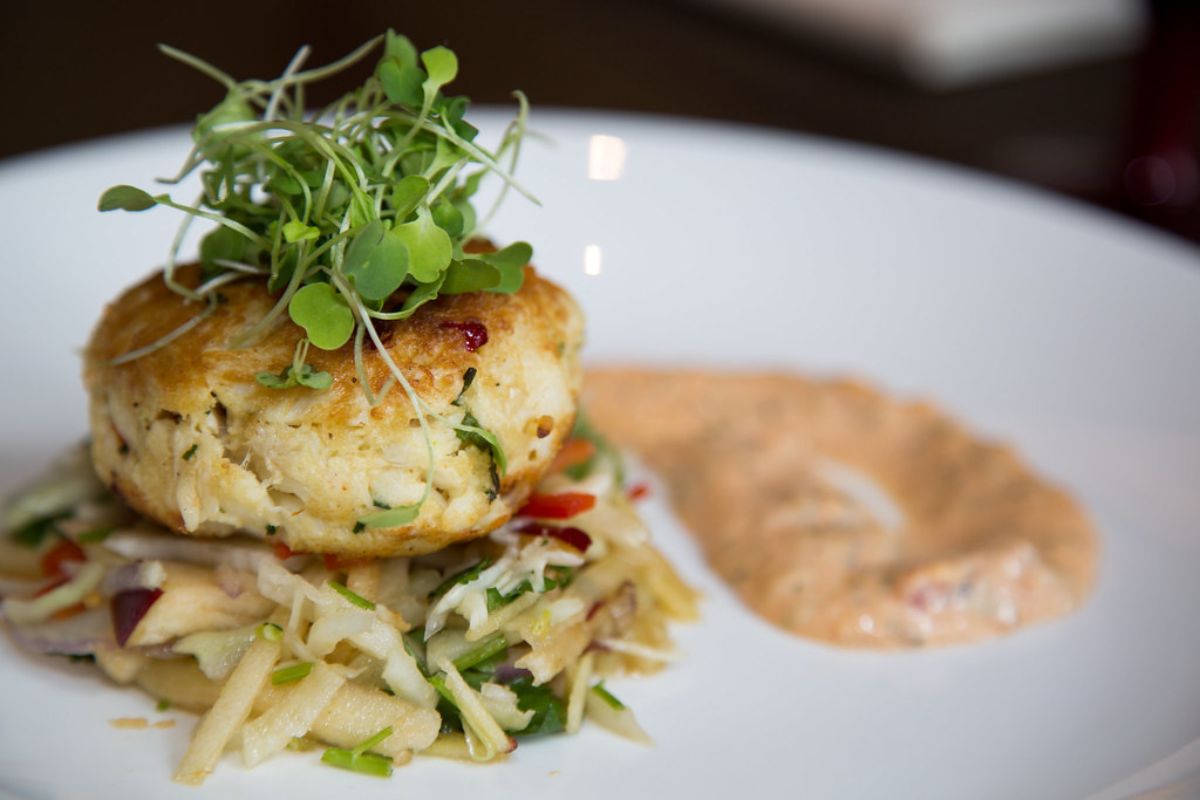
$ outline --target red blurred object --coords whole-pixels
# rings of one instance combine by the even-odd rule
[[[565,443],[550,466],[550,472],[560,472],[585,463],[591,459],[596,453],[596,445],[589,440],[580,438],[570,438]]]
[[[286,560],[296,554],[283,541],[275,541],[272,546],[273,546],[274,553],[279,560]]]
[[[518,529],[518,533],[535,536],[543,536],[556,539],[582,552],[586,552],[592,542],[590,536],[580,529],[572,527],[558,527],[533,523],[529,523]]]
[[[567,519],[589,510],[595,506],[596,497],[590,494],[577,492],[566,492],[552,495],[531,495],[524,506],[519,510],[518,515],[544,519]]]
[[[443,322],[438,326],[443,329],[454,329],[462,332],[464,339],[464,348],[473,353],[488,342],[488,332],[486,327],[483,323],[473,320],[463,322]]]
[[[342,572],[357,566],[363,565],[370,562],[371,559],[355,558],[345,559],[335,554],[323,554],[322,557],[326,569],[336,572]]]
[[[36,597],[40,597],[69,582],[67,577],[63,576],[62,577],[58,577],[36,591],[33,596]]]
[[[123,590],[112,597],[111,604],[111,612],[114,632],[118,645],[123,647],[149,609],[163,594],[161,589],[143,589]]]
[[[629,488],[627,494],[628,498],[632,501],[637,501],[642,499],[649,495],[650,491],[649,485],[645,483],[637,483]]]
[[[40,564],[43,575],[48,577],[61,576],[67,576],[62,566],[69,562],[83,563],[87,561],[86,555],[79,545],[68,539],[63,539],[43,555]]]

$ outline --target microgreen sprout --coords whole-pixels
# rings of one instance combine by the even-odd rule
[[[203,191],[191,204],[128,185],[113,186],[100,197],[99,210],[142,211],[162,205],[186,214],[166,261],[165,280],[181,296],[206,303],[197,315],[162,339],[118,357],[123,362],[146,355],[187,332],[215,310],[217,288],[238,280],[261,279],[278,298],[270,312],[249,326],[233,343],[249,346],[286,313],[307,334],[291,365],[256,377],[269,388],[328,388],[330,375],[304,368],[308,344],[331,351],[353,342],[361,385],[371,396],[361,364],[365,332],[375,342],[375,321],[405,319],[436,296],[475,291],[510,293],[519,289],[532,249],[521,241],[495,253],[466,253],[463,245],[477,233],[476,214],[470,200],[485,175],[495,174],[510,188],[534,199],[513,177],[529,106],[518,92],[518,112],[493,153],[476,143],[477,130],[464,119],[469,101],[442,91],[458,75],[457,57],[443,46],[419,53],[408,39],[389,31],[329,66],[302,70],[309,49],[301,48],[279,79],[238,81],[198,58],[163,45],[162,52],[220,82],[227,94],[213,109],[199,116],[192,133],[193,147],[178,174],[163,183],[176,184],[199,169]],[[304,106],[305,87],[362,62],[382,44],[381,59],[360,87],[311,115]],[[188,285],[175,268],[187,229],[198,218],[218,223],[200,242],[201,279],[198,285]],[[389,362],[392,377],[403,386],[406,382],[399,369]]]
[[[202,190],[190,203],[128,185],[113,186],[99,198],[98,210],[144,211],[161,205],[185,214],[167,256],[163,277],[168,287],[199,308],[194,316],[161,338],[116,357],[114,365],[141,358],[180,338],[216,312],[222,301],[221,288],[238,281],[261,280],[275,299],[272,308],[234,337],[231,347],[250,346],[286,317],[305,332],[288,366],[254,376],[267,389],[329,389],[334,377],[306,363],[310,347],[331,351],[352,346],[357,381],[368,402],[374,406],[394,384],[400,385],[419,421],[427,450],[425,492],[415,504],[384,509],[362,517],[354,531],[413,523],[431,489],[434,461],[428,417],[434,416],[383,344],[377,325],[406,319],[438,296],[480,291],[509,294],[519,290],[533,249],[522,241],[491,253],[468,252],[465,244],[478,234],[477,216],[471,200],[484,177],[495,174],[503,183],[497,202],[511,189],[537,202],[513,177],[529,110],[525,96],[515,91],[518,109],[493,152],[475,142],[479,131],[464,119],[469,100],[443,91],[458,75],[458,58],[444,46],[419,52],[408,39],[389,31],[327,66],[305,70],[308,48],[301,48],[277,79],[239,81],[195,56],[161,45],[162,53],[207,75],[225,88],[225,98],[195,121],[192,148],[176,176],[161,181],[172,186],[198,171]],[[325,108],[309,113],[304,101],[307,86],[363,62],[382,46],[381,56],[362,85]],[[505,455],[496,437],[469,415],[459,423],[443,419],[467,442],[491,454],[494,467],[505,472]],[[198,219],[217,223],[200,241],[200,275],[192,280],[176,267],[189,227]],[[368,339],[388,369],[391,378],[377,391],[369,383],[363,351]]]

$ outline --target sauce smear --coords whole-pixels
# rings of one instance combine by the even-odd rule
[[[586,376],[584,403],[598,427],[632,449],[663,476],[677,511],[700,539],[711,566],[764,618],[798,635],[851,647],[892,648],[969,642],[989,638],[1068,613],[1079,606],[1092,589],[1098,546],[1088,518],[1067,494],[1033,474],[1008,447],[981,441],[927,403],[901,402],[851,381],[816,381],[793,375],[603,369]]]

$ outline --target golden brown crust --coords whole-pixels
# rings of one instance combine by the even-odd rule
[[[254,381],[259,372],[277,373],[288,364],[304,332],[287,318],[286,310],[252,346],[230,349],[241,334],[270,311],[276,300],[257,279],[224,286],[223,301],[209,318],[168,345],[128,363],[112,365],[113,359],[162,338],[203,309],[171,291],[156,273],[108,305],[85,352],[85,382],[91,396],[94,460],[100,475],[141,512],[180,532],[225,534],[238,527],[277,526],[291,548],[354,555],[389,555],[431,551],[463,538],[481,535],[505,521],[530,491],[571,428],[579,382],[578,354],[583,319],[568,294],[527,267],[525,285],[515,294],[474,293],[437,298],[406,321],[376,323],[382,341],[403,374],[433,414],[461,420],[464,408],[454,405],[470,367],[479,375],[465,397],[472,414],[501,440],[509,457],[509,470],[500,479],[499,496],[480,505],[473,495],[488,492],[490,456],[462,444],[448,427],[434,420],[438,469],[454,464],[415,523],[401,528],[350,533],[357,518],[368,513],[382,490],[392,506],[412,502],[412,483],[424,485],[424,444],[408,397],[392,381],[387,363],[369,342],[364,348],[364,371],[380,402],[370,407],[358,383],[351,344],[331,353],[311,348],[307,362],[333,376],[330,390],[269,389]],[[481,323],[487,330],[487,343],[472,352],[456,323]],[[297,495],[312,525],[294,519]],[[180,281],[195,285],[197,268],[183,268]],[[375,472],[366,485],[354,472],[355,458],[361,471]],[[540,419],[551,419],[551,431],[538,437]]]

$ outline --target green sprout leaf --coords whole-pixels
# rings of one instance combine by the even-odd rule
[[[404,302],[401,312],[405,317],[411,315],[421,306],[437,297],[444,282],[446,276],[443,272],[434,281],[418,285]]]
[[[390,202],[398,220],[404,221],[414,211],[430,190],[429,180],[420,175],[407,175],[393,186],[390,196]]]
[[[439,292],[444,295],[460,294],[491,289],[495,287],[500,283],[502,276],[500,270],[486,261],[472,258],[461,261],[452,261],[445,275],[445,280]]]
[[[226,132],[220,129],[226,126],[248,122],[256,118],[256,113],[239,90],[230,92],[217,106],[199,117],[192,134],[193,140],[202,146],[206,153],[216,156],[227,155],[222,152],[221,143]]]
[[[453,245],[448,234],[434,222],[429,211],[425,209],[420,209],[416,220],[396,227],[393,232],[407,247],[409,254],[409,272],[415,280],[424,283],[433,281],[449,266],[453,252]]]
[[[453,52],[446,47],[438,46],[425,51],[421,55],[421,60],[428,74],[423,86],[424,91],[427,98],[437,94],[441,87],[453,81],[457,75],[458,67],[457,58]]]
[[[332,387],[332,376],[326,371],[316,371],[310,364],[303,364],[297,374],[292,365],[288,365],[278,374],[263,372],[256,375],[257,382],[264,387],[274,389],[285,389],[299,386],[317,390],[324,390]]]
[[[495,267],[499,272],[501,277],[497,284],[486,290],[497,293],[512,294],[519,290],[523,284],[525,265],[529,264],[532,258],[532,247],[524,242],[516,242],[498,251],[479,254],[480,258]]]
[[[298,220],[292,220],[284,225],[282,229],[283,236],[288,243],[294,243],[300,241],[307,241],[316,240],[320,235],[320,229],[315,227],[309,226]]]
[[[157,205],[156,199],[144,190],[128,185],[118,185],[110,188],[103,193],[98,202],[98,211],[105,212],[114,210],[137,211],[143,211]]]
[[[417,65],[417,51],[408,38],[397,34],[389,30],[386,37],[384,58],[379,65],[379,80],[389,101],[396,104],[416,108],[422,105],[424,94],[422,86],[426,75]]]
[[[330,580],[328,585],[332,588],[340,595],[353,605],[366,610],[374,610],[376,606],[373,602],[352,591],[343,584],[334,580]]]
[[[243,235],[232,229],[223,226],[219,226],[204,236],[200,243],[199,252],[201,264],[206,275],[217,275],[225,269],[218,261],[230,261],[235,262],[242,261],[250,244]]]
[[[522,268],[531,262],[533,249],[528,243],[519,241],[497,251],[480,254],[480,257],[499,268]]]
[[[408,274],[408,247],[394,231],[387,231],[364,263],[352,270],[346,270],[347,277],[352,278],[359,295],[368,301],[375,302],[388,298],[402,285]]]
[[[386,95],[390,101],[396,104],[412,107],[419,107],[423,100],[423,92],[422,85],[425,78],[424,73],[417,67],[406,67],[394,60],[388,60],[381,64],[379,76]]]
[[[325,350],[336,350],[350,340],[355,324],[353,315],[346,303],[328,283],[314,283],[300,289],[293,295],[288,308],[291,319],[305,330],[312,345]]]
[[[361,229],[357,235],[352,239],[342,263],[343,274],[352,275],[364,267],[376,249],[382,241],[386,228],[380,220],[373,220]]]
[[[444,199],[440,199],[431,209],[433,221],[453,239],[461,237],[465,223],[465,218],[463,213],[459,208],[449,201]]]
[[[416,48],[406,36],[397,33],[389,28],[385,38],[385,58],[394,59],[403,66],[416,66],[418,57]]]

